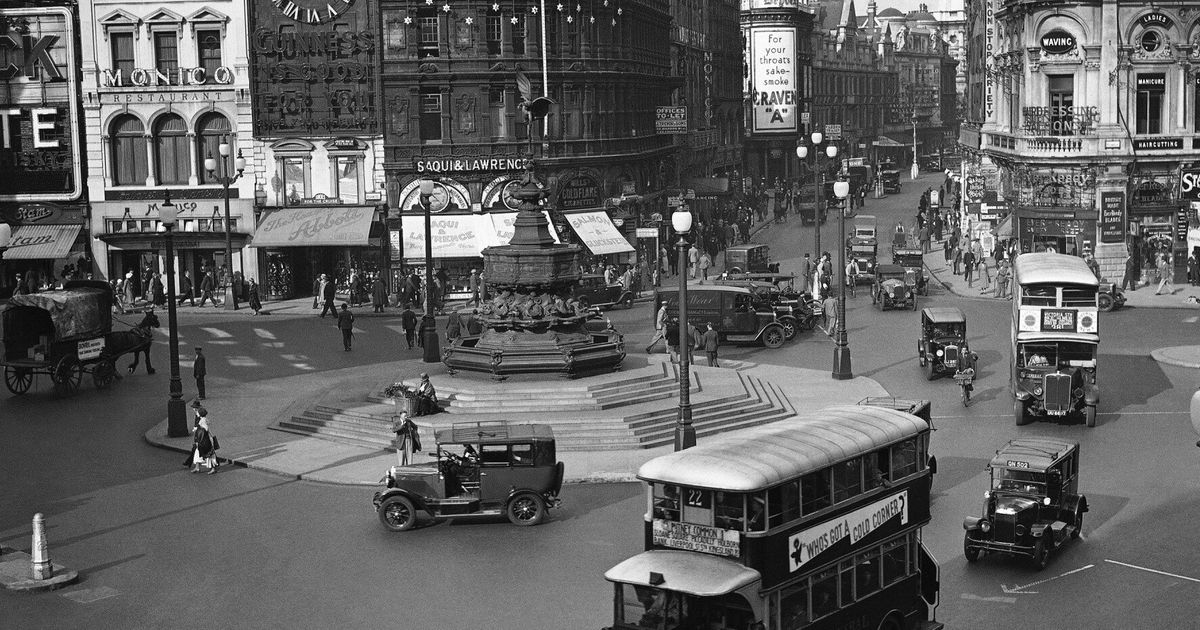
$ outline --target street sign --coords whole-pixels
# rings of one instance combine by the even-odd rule
[[[668,196],[667,201],[668,207],[680,207],[683,203],[683,196]]]
[[[687,131],[687,110],[686,106],[660,106],[656,108],[656,133],[661,134],[685,134]]]
[[[636,228],[636,237],[640,239],[643,238],[657,238],[658,234],[658,230],[654,228]]]
[[[838,141],[842,140],[842,124],[826,124],[824,127],[826,139],[831,140]]]

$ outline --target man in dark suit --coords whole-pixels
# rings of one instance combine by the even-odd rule
[[[194,369],[193,369],[198,395],[198,400],[205,400],[205,394],[206,359],[202,352],[202,347],[195,347],[196,357],[194,361]]]
[[[219,307],[215,300],[213,293],[216,287],[215,279],[211,270],[206,272],[201,282],[201,299],[200,306],[203,307],[208,299],[212,301],[214,307]]]
[[[345,351],[351,351],[352,347],[354,316],[348,309],[348,305],[344,302],[341,306],[341,310],[337,318],[337,326],[341,332]]]
[[[191,306],[195,306],[195,303],[192,280],[189,271],[184,271],[180,280],[180,293],[178,297],[178,305],[182,305],[185,300],[190,301]]]
[[[337,317],[338,313],[334,303],[335,299],[335,284],[323,273],[320,278],[320,292],[323,302],[323,307],[319,316],[323,318],[327,312],[332,316]]]
[[[402,324],[408,349],[413,349],[415,338],[415,331],[417,324],[417,318],[410,305],[406,303],[403,311],[401,315]]]

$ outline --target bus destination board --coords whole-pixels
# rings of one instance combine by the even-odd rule
[[[1041,309],[1041,330],[1053,332],[1076,332],[1077,328],[1077,311],[1073,309]]]

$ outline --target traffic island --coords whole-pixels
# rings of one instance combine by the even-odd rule
[[[51,563],[52,575],[46,579],[35,579],[31,577],[32,558],[30,554],[7,547],[0,547],[0,582],[6,589],[27,592],[35,592],[59,589],[77,581],[79,576],[76,571],[72,571],[56,563]]]

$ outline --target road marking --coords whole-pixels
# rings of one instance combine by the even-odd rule
[[[1025,589],[1042,584],[1086,570],[1094,567],[1094,564],[1090,564],[1083,567],[1052,577],[1021,586],[1012,587],[1002,584],[1002,590],[1007,594],[1035,594],[1038,592],[1025,591]]]
[[[1200,583],[1200,579],[1180,575],[1149,568],[1126,563],[1108,559],[1105,559],[1105,562],[1153,573],[1193,582]]]
[[[208,333],[212,336],[219,339],[228,338],[234,337],[233,335],[221,329],[206,327],[202,327],[199,329]]]
[[[106,586],[103,586],[91,589],[81,589],[63,593],[62,597],[66,598],[81,604],[87,604],[107,598],[115,596],[119,594],[117,590]]]
[[[253,330],[256,335],[261,338],[270,340],[274,340],[277,338],[274,334],[267,330],[259,328],[254,328]]]
[[[1183,319],[1184,324],[1185,323],[1195,323],[1200,320],[1200,316],[1192,316]]]
[[[235,367],[254,367],[263,365],[259,361],[251,357],[242,355],[228,356],[226,360],[229,365]]]
[[[994,596],[992,597],[983,597],[978,595],[967,593],[960,594],[960,599],[1011,604],[1017,603],[1017,598],[1013,597]]]

